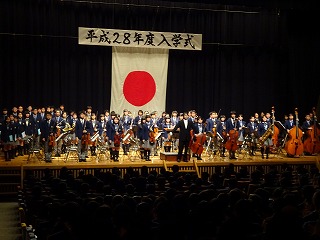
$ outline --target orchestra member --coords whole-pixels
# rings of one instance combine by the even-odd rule
[[[123,131],[123,129],[121,125],[120,126],[119,118],[118,116],[114,116],[112,123],[109,124],[109,128],[107,131],[108,138],[109,142],[110,150],[110,157],[113,161],[118,162],[119,160],[119,154],[121,142],[121,135]]]
[[[25,117],[23,121],[23,123],[25,135],[26,140],[24,142],[24,154],[27,154],[30,150],[34,148],[34,142],[33,142],[35,131],[34,133],[35,129],[36,128],[32,125],[34,124],[30,117],[30,112],[28,111],[25,112]]]
[[[230,113],[231,117],[226,121],[226,124],[227,136],[230,137],[230,131],[233,130],[238,131],[237,124],[236,113],[235,111],[231,111]],[[229,159],[237,159],[237,157],[235,155],[235,151],[231,150],[229,150]]]
[[[219,135],[221,139],[220,140],[220,157],[226,157],[225,152],[226,148],[225,147],[225,143],[227,139],[226,121],[226,117],[225,115],[221,115],[217,125],[217,132]]]
[[[169,152],[171,151],[172,141],[172,135],[173,133],[169,131],[168,133],[168,130],[173,130],[173,123],[172,125],[170,117],[167,117],[164,122],[163,122],[161,127],[164,131],[162,137],[163,141],[164,149],[165,152]]]
[[[92,137],[96,134],[100,135],[99,127],[99,123],[97,119],[96,118],[96,114],[92,112],[91,115],[90,120],[88,122],[90,131],[90,136]],[[90,148],[91,156],[96,156],[96,138],[95,141],[90,141]]]
[[[265,115],[262,117],[262,121],[258,126],[259,140],[261,141],[263,134],[267,131],[271,124],[271,123],[267,121],[267,117]],[[262,159],[264,159],[264,154],[266,154],[266,159],[268,159],[269,158],[270,146],[272,146],[273,143],[272,142],[271,136],[269,136],[262,144],[261,149]]]
[[[194,137],[196,138],[196,137],[201,135],[202,134],[206,134],[206,129],[205,125],[203,121],[203,118],[200,116],[199,115],[196,119],[195,123],[194,124],[196,130],[195,133]],[[197,157],[197,160],[202,160],[201,155],[202,154],[195,154],[195,157]]]
[[[54,137],[58,138],[60,135],[63,128],[65,127],[66,123],[62,117],[61,115],[61,111],[60,109],[56,109],[54,115],[53,119],[52,120],[56,122],[56,136]],[[61,137],[56,143],[54,146],[53,153],[55,157],[59,157],[61,156],[62,146],[62,141]]]
[[[237,128],[239,132],[238,143],[239,145],[243,145],[242,144],[244,140],[245,135],[246,123],[243,119],[243,115],[241,114],[239,114],[237,120]]]
[[[90,130],[89,132],[90,126],[87,119],[86,120],[86,115],[84,111],[81,111],[79,114],[79,119],[76,120],[75,127],[75,133],[76,141],[78,145],[78,152],[80,156],[79,158],[79,162],[86,162],[86,160],[88,149],[89,142],[90,136]]]
[[[295,125],[294,118],[294,117],[292,113],[291,112],[288,116],[288,118],[289,119],[285,120],[284,126],[287,130],[288,133]]]
[[[170,119],[173,126],[174,126],[178,123],[179,119],[178,117],[178,113],[175,109],[174,111],[172,111],[171,115],[171,119]]]
[[[14,154],[14,133],[13,124],[12,124],[9,116],[6,116],[5,119],[6,120],[2,123],[0,131],[1,131],[1,136],[0,134],[2,145],[3,143],[3,149],[5,157],[5,161],[10,161],[15,157]]]
[[[129,116],[129,111],[126,109],[124,109],[123,112],[123,116],[121,116],[120,121],[120,123],[122,127],[124,135],[125,136],[128,130],[132,128],[133,121],[132,117]],[[123,152],[124,155],[128,155],[128,153],[130,149],[130,142],[122,142],[122,146]]]
[[[55,142],[55,137],[54,137],[56,130],[56,123],[53,119],[52,121],[52,114],[49,112],[46,113],[46,118],[40,122],[40,127],[41,135],[40,137],[44,147],[45,158],[45,162],[52,162],[52,153]]]
[[[211,143],[215,146],[219,145],[218,144],[218,139],[215,133],[216,133],[218,123],[219,123],[218,115],[217,112],[213,111],[209,113],[209,118],[207,118],[205,123],[206,127],[206,132],[210,134],[209,135],[211,138],[210,146],[211,144]],[[216,155],[216,150],[214,147],[214,155]]]
[[[256,155],[254,154],[256,147],[257,143],[258,125],[254,116],[251,116],[248,123],[247,122],[247,127],[250,141],[249,142],[250,151],[249,155],[252,156]]]

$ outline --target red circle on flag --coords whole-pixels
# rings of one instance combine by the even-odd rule
[[[152,100],[155,94],[156,90],[156,85],[154,80],[150,73],[143,71],[131,71],[127,76],[124,82],[123,89],[123,93],[127,101],[131,104],[135,106],[142,106],[146,104]]]

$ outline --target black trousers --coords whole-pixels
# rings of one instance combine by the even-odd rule
[[[190,141],[186,140],[181,141],[180,139],[179,141],[178,154],[177,158],[180,159],[181,159],[181,158],[183,154],[183,158],[186,160],[187,160],[187,156],[188,152],[189,144]]]

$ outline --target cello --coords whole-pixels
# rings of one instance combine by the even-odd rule
[[[225,144],[225,148],[229,151],[235,152],[238,148],[238,143],[237,145],[239,134],[240,133],[236,130],[237,120],[236,118],[234,121],[234,124],[235,128],[230,130],[229,131],[229,137],[226,143]]]
[[[150,144],[154,144],[156,141],[156,137],[158,133],[158,128],[154,126],[154,124],[149,128],[153,129],[149,132],[149,140]]]
[[[304,141],[304,148],[305,152],[312,155],[320,153],[320,148],[319,131],[317,121],[317,117],[316,115],[315,108],[312,109],[314,117],[313,126],[312,126],[307,130],[306,135],[307,133],[307,137]]]
[[[195,154],[201,155],[204,149],[204,147],[203,146],[206,140],[206,135],[202,133],[201,134],[197,134],[199,135],[192,137],[196,139],[195,141],[192,140],[193,144],[192,142],[190,149],[191,147],[191,151]]]
[[[298,111],[296,107],[295,109],[296,123],[294,127],[288,131],[288,140],[285,145],[285,149],[288,155],[288,156],[292,157],[299,156],[303,153],[304,149],[304,147],[302,141],[303,132],[302,131],[299,127]]]

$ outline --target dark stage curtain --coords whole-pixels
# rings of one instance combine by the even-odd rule
[[[207,118],[209,111],[221,109],[221,114],[229,115],[231,109],[248,117],[255,112],[268,111],[275,105],[276,116],[279,120],[286,113],[293,112],[296,106],[303,115],[310,111],[317,103],[319,96],[319,51],[319,38],[315,37],[316,15],[315,10],[302,8],[260,6],[241,6],[221,4],[181,3],[148,0],[142,1],[99,1],[15,0],[4,0],[2,4],[0,15],[0,37],[1,51],[0,66],[1,86],[0,107],[11,107],[15,105],[31,105],[35,107],[65,104],[67,110],[83,110],[88,104],[100,113],[110,107],[111,79],[111,47],[103,47],[78,45],[78,27],[89,27],[198,33],[203,34],[203,51],[179,51],[170,50],[166,107],[168,112],[175,110],[180,112],[194,109],[201,115]]]

